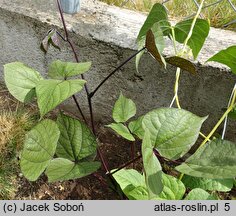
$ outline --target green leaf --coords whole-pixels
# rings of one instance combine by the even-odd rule
[[[149,29],[151,29],[154,24],[158,24],[160,27],[164,36],[169,34],[170,26],[171,26],[168,20],[168,15],[167,15],[165,7],[161,4],[157,3],[155,4],[154,4],[143,25],[140,30],[137,40],[139,41],[143,38],[141,37],[145,37]]]
[[[204,190],[200,188],[196,188],[196,189],[191,190],[187,196],[186,195],[185,200],[217,200],[217,197],[214,196],[210,194]]]
[[[165,58],[165,61],[170,64],[180,68],[183,70],[187,71],[194,75],[197,73],[195,65],[191,62],[190,61],[180,57],[176,56],[172,56],[172,57]]]
[[[137,171],[133,169],[123,169],[113,174],[113,176],[117,182],[120,186],[122,190],[129,199],[134,200],[147,200],[148,198],[148,191],[145,184],[145,179],[143,175],[142,175]],[[153,197],[153,199],[158,199],[158,200],[162,199],[169,200],[181,200],[185,193],[185,187],[183,183],[179,180],[176,178],[166,174],[162,173],[162,182],[164,186],[163,190],[160,194],[160,195]]]
[[[117,133],[124,138],[130,141],[135,141],[135,139],[132,134],[131,134],[126,126],[121,123],[113,123],[106,126],[111,128]]]
[[[154,37],[154,41],[155,45],[158,50],[158,51],[161,55],[165,47],[165,43],[164,34],[162,31],[161,26],[157,23],[155,23],[152,27],[147,33],[150,31],[151,31]],[[146,44],[147,42],[147,37],[146,39]]]
[[[48,181],[51,182],[69,180],[80,178],[88,175],[96,171],[100,166],[100,162],[82,162],[78,164],[75,163],[67,159],[61,158],[57,158],[53,160],[52,160],[47,168],[46,172],[45,172],[48,177]]]
[[[97,145],[96,138],[87,126],[83,123],[78,120],[63,114],[60,114],[57,120],[57,123],[59,127],[59,129],[61,133],[56,151],[57,156],[68,159],[74,161],[78,161],[88,156],[95,154]]]
[[[234,180],[235,179],[211,179],[194,177],[186,175],[185,174],[182,180],[186,187],[193,189],[196,188],[200,188],[205,190],[214,191],[221,191],[226,192],[231,190],[233,186]]]
[[[164,58],[160,53],[157,47],[155,42],[155,38],[153,33],[152,30],[148,30],[146,37],[146,41],[145,46],[149,53],[158,61],[160,65],[166,68],[166,63]]]
[[[136,106],[134,102],[130,99],[127,98],[121,93],[113,108],[113,112],[112,114],[114,121],[118,123],[123,122],[121,123],[125,122],[136,114]]]
[[[152,45],[154,42],[156,49],[152,54],[156,59],[157,56],[156,51],[161,54],[165,46],[165,44],[163,36],[165,36],[169,34],[170,30],[170,23],[168,22],[168,18],[165,7],[161,4],[157,3],[152,8],[145,22],[140,30],[137,40],[139,49],[143,48],[145,45],[145,43],[149,45],[149,49],[151,47],[149,39],[146,39],[146,36],[149,30],[153,31],[152,32],[151,41]],[[145,51],[143,51],[136,56],[136,69],[138,73],[138,67],[140,59],[144,52]],[[157,59],[160,63],[165,65],[165,61],[163,57],[160,54],[160,62],[158,57]],[[154,37],[154,41],[152,37],[152,35]],[[148,40],[149,42],[146,41]]]
[[[123,191],[129,186],[132,185],[134,187],[142,186],[145,187],[145,180],[144,176],[137,171],[138,170],[130,169],[122,169],[116,172],[112,175],[120,186]],[[112,170],[112,172],[114,171],[116,170]]]
[[[38,104],[41,116],[42,117],[48,112],[55,108],[55,107],[74,94],[82,90],[83,86],[84,85],[86,81],[82,80],[68,80],[64,81],[60,80],[41,80],[43,81],[39,81],[36,87],[36,92],[38,100]]]
[[[233,108],[231,112],[230,112],[228,116],[230,116],[228,117],[234,120],[236,120],[236,108],[234,108],[234,110]],[[225,108],[225,110],[226,110],[226,109]]]
[[[70,77],[71,77],[82,74],[89,70],[91,66],[91,62],[77,63],[69,62],[65,62],[58,60],[53,62],[52,62],[50,66],[49,67],[48,76],[53,79],[64,79]]]
[[[148,192],[146,188],[146,187],[141,186],[137,186],[137,187],[130,189],[129,188],[129,192],[127,196],[129,199],[130,200],[148,200]]]
[[[207,60],[207,62],[212,61],[218,62],[227,65],[231,69],[234,74],[236,74],[236,46],[231,46],[224,50],[222,50]]]
[[[140,50],[145,46],[151,55],[162,65],[166,67],[166,65],[165,60],[161,54],[163,51],[165,47],[165,42],[164,38],[163,33],[159,25],[157,23],[153,25],[151,29],[147,31],[146,37],[142,37],[139,41],[138,39],[138,50]],[[139,72],[138,69],[139,63],[141,58],[145,51],[144,49],[143,51],[137,54],[136,57],[136,68],[137,72]]]
[[[147,200],[148,198],[148,194],[145,183],[145,179],[144,176],[137,171],[133,169],[122,169],[112,175],[120,186],[122,190],[127,197],[132,200]]]
[[[209,22],[205,20],[201,19],[197,19],[190,38],[188,41],[187,45],[192,49],[192,54],[193,52],[194,59],[196,59],[209,33],[210,27]],[[176,24],[174,29],[175,33],[175,39],[180,43],[184,43],[188,35],[191,28],[192,23],[193,19],[188,19],[190,20],[185,20],[180,22]]]
[[[162,175],[162,179],[163,185],[164,185],[163,190],[159,196],[158,194],[158,198],[160,199],[171,200],[181,200],[183,197],[185,193],[185,187],[183,183],[178,179],[174,177],[163,173]]]
[[[202,123],[205,121],[206,117],[202,118],[195,115],[188,111],[182,109],[170,108],[161,108],[152,111],[146,114],[142,122],[142,125],[144,129],[149,131],[150,133],[151,142],[161,155],[169,159],[177,159],[181,157],[188,152],[191,147],[196,141],[198,137]]]
[[[161,193],[163,189],[162,178],[162,168],[157,158],[153,152],[153,146],[151,142],[150,135],[149,131],[145,131],[145,132],[142,144],[142,152],[143,162],[145,173],[145,178],[147,189],[148,189],[149,199],[153,199],[154,198]]]
[[[215,139],[200,148],[182,164],[176,167],[178,171],[188,175],[192,176],[216,179],[220,179],[235,178],[236,176],[236,144],[225,140]]]
[[[22,102],[28,102],[32,100],[36,95],[35,92],[35,88],[38,82],[43,79],[41,75],[36,70],[32,69],[20,62],[15,62],[4,65],[4,72],[5,82],[8,89],[11,94],[18,100]]]
[[[128,126],[129,130],[130,128],[131,133],[136,135],[137,136],[141,139],[143,139],[144,133],[144,131],[142,127],[142,121],[144,117],[145,116],[142,116],[140,117],[136,120],[130,122]]]
[[[37,180],[38,178],[48,165],[53,157],[55,153],[58,139],[59,139],[60,132],[57,125],[54,121],[46,119],[37,124],[32,130],[27,133],[25,141],[23,150],[21,154],[21,160],[20,162],[21,170],[24,175],[28,180],[33,181]]]

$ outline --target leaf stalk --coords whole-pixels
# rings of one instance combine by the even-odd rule
[[[64,17],[63,13],[59,0],[57,0],[58,9],[59,11],[63,26],[65,33],[65,40],[70,46],[74,55],[75,59],[78,64],[79,60],[79,59],[77,54],[75,50],[75,48],[73,44],[70,40]],[[88,101],[89,107],[89,109],[91,120],[92,129],[94,134],[95,136],[96,134],[94,122],[92,106],[91,99],[89,96],[89,93],[90,95],[86,82],[85,84],[85,89]],[[101,160],[103,167],[106,171],[106,172],[110,172],[109,171],[107,164],[104,159],[98,146],[97,151],[98,155]],[[85,117],[83,113],[75,96],[74,94],[73,97],[73,98],[79,111],[81,115],[85,121],[86,123]],[[84,81],[85,79],[85,78],[83,74],[81,74],[81,77]]]
[[[95,94],[106,81],[113,75],[122,67],[126,64],[131,60],[138,54],[142,51],[146,49],[144,46],[142,49],[141,49],[136,52],[123,62],[117,67],[106,77],[102,80],[100,84],[96,87],[94,91],[92,91],[89,95],[90,98],[92,98]]]

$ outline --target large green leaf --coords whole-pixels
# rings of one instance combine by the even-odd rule
[[[96,138],[87,126],[83,123],[78,120],[63,114],[60,114],[57,120],[57,123],[59,127],[59,129],[61,133],[56,151],[57,156],[64,158],[66,158],[72,161],[78,161],[88,156],[95,154],[97,145]]]
[[[43,81],[39,81],[36,87],[36,92],[38,100],[38,104],[41,116],[43,116],[48,112],[55,108],[55,107],[74,94],[78,92],[82,89],[85,82],[84,80],[68,80],[64,81],[60,80],[41,80]]]
[[[193,52],[194,59],[196,59],[209,33],[210,27],[209,22],[205,20],[201,19],[197,19],[190,38],[188,41],[187,45],[192,49],[192,54]],[[180,22],[176,24],[174,29],[175,33],[175,39],[180,43],[184,43],[189,33],[192,23],[193,19],[188,19],[190,20],[185,20]]]
[[[80,178],[88,175],[96,171],[100,166],[100,162],[82,162],[77,164],[67,159],[63,158],[57,158],[53,160],[52,160],[47,168],[46,172],[45,172],[48,177],[48,181],[51,182],[69,180]]]
[[[143,164],[145,172],[145,178],[147,189],[148,189],[149,199],[153,199],[154,198],[161,193],[163,189],[162,176],[162,168],[157,158],[153,152],[153,146],[151,142],[150,135],[149,131],[145,131],[145,132],[142,144],[142,150]]]
[[[55,153],[58,139],[59,139],[60,132],[57,125],[54,121],[46,119],[37,124],[32,130],[27,133],[25,141],[23,150],[21,154],[21,160],[20,162],[21,170],[25,177],[30,180],[33,181],[37,180],[38,178],[48,165],[53,157]]]
[[[4,76],[6,85],[10,93],[18,100],[22,102],[28,102],[32,100],[36,95],[35,92],[35,88],[38,82],[43,79],[41,75],[36,70],[32,69],[20,62],[15,62],[4,65]]]
[[[219,179],[236,178],[236,144],[225,140],[215,139],[205,145],[201,147],[190,157],[182,164],[176,167],[178,171],[191,176],[201,177],[208,178]]]
[[[145,21],[139,32],[137,40],[139,40],[138,41],[142,39],[142,37],[145,37],[149,29],[151,29],[154,24],[158,24],[161,29],[163,33],[163,35],[167,35],[169,34],[170,26],[171,26],[168,20],[168,16],[165,7],[161,4],[157,3],[155,4],[154,4]]]
[[[234,180],[235,179],[211,179],[194,177],[186,175],[185,174],[182,180],[186,187],[188,187],[192,189],[196,188],[200,188],[205,190],[214,191],[221,191],[226,192],[231,190],[233,186]]]
[[[141,139],[143,139],[144,133],[144,131],[142,127],[142,121],[144,117],[145,116],[140,116],[137,120],[131,121],[128,126],[132,134],[135,134],[137,136]]]
[[[123,169],[113,174],[113,176],[120,186],[122,190],[129,199],[134,200],[145,200],[149,199],[148,192],[147,188],[145,184],[145,180],[144,176],[137,171],[132,169]],[[185,187],[183,183],[181,181],[176,178],[166,174],[162,173],[162,175],[163,191],[157,196],[153,197],[153,199],[164,200],[181,200],[185,193]]]
[[[114,121],[118,123],[123,122],[125,122],[136,114],[136,106],[134,102],[130,99],[127,98],[121,93],[118,99],[115,103],[112,114]]]
[[[232,71],[235,75],[236,73],[236,46],[231,46],[224,50],[222,50],[207,60],[208,61],[213,61],[221,63],[226,65],[231,68]]]
[[[113,123],[106,126],[111,128],[117,133],[121,136],[130,141],[135,141],[135,139],[132,134],[131,134],[129,130],[126,126],[121,123]]]
[[[163,156],[170,159],[177,159],[181,157],[188,152],[192,145],[194,144],[198,137],[202,123],[205,121],[206,117],[202,118],[195,115],[188,111],[182,109],[170,108],[161,108],[152,111],[146,114],[142,122],[143,128],[146,132],[147,129],[150,133],[150,137],[152,142],[154,146],[160,153]]]
[[[163,185],[164,185],[163,190],[159,196],[158,194],[158,199],[173,200],[181,200],[185,193],[185,187],[183,183],[178,179],[174,177],[163,173],[162,175],[162,179]]]
[[[215,196],[210,194],[204,190],[200,188],[196,188],[192,190],[191,190],[187,196],[186,195],[185,200],[217,200],[217,196],[216,198]]]
[[[91,62],[76,63],[70,62],[65,62],[58,60],[53,62],[52,62],[50,66],[49,67],[48,76],[53,79],[63,79],[77,75],[81,74],[89,70],[91,66]]]

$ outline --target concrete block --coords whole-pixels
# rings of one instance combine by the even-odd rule
[[[137,48],[135,41],[139,30],[147,15],[136,12],[105,5],[96,1],[88,0],[82,2],[81,11],[74,15],[65,15],[66,21],[70,36],[76,47],[80,60],[93,62],[92,68],[85,76],[88,81],[89,90],[93,90],[113,69],[128,57],[134,53]],[[62,47],[61,51],[51,47],[46,55],[39,48],[42,39],[50,28],[56,28],[63,34],[62,26],[54,0],[42,0],[38,1],[28,0],[23,1],[19,0],[0,0],[0,78],[3,79],[3,64],[15,61],[21,61],[36,69],[45,76],[49,64],[53,61],[58,59],[70,61],[74,61],[73,54],[67,45],[62,42]],[[236,81],[236,77],[225,67],[216,63],[204,64],[208,58],[220,50],[236,44],[236,33],[212,28],[208,39],[196,63],[198,74],[194,76],[185,71],[181,72],[179,98],[183,108],[189,110],[198,115],[203,116],[209,115],[208,119],[204,124],[203,128],[205,132],[209,131],[223,113],[223,109],[226,108],[231,91]],[[112,107],[120,92],[134,100],[138,108],[138,116],[152,109],[160,107],[168,107],[172,99],[175,76],[175,68],[169,65],[166,71],[147,53],[140,61],[140,74],[136,72],[134,60],[128,63],[107,82],[97,93],[93,100],[95,117],[97,122],[108,123],[111,119]],[[88,109],[86,96],[84,91],[78,97],[84,111],[88,117]],[[235,132],[235,123],[231,121],[226,137],[236,141]],[[69,100],[64,105],[66,110],[78,114],[73,102]],[[167,40],[166,56],[171,52],[171,45]]]

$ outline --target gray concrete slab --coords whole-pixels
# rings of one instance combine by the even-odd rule
[[[65,15],[67,25],[81,61],[93,61],[92,70],[85,75],[88,82],[88,86],[91,91],[105,76],[121,62],[134,53],[136,46],[135,41],[138,31],[145,19],[145,14],[117,8],[95,1],[87,0],[82,2],[82,11],[74,15]],[[49,64],[55,59],[74,61],[72,52],[63,41],[61,51],[51,47],[46,55],[39,49],[41,41],[49,29],[55,27],[63,34],[62,27],[54,0],[42,0],[38,1],[28,0],[23,1],[19,0],[0,0],[0,76],[3,77],[3,64],[15,61],[21,61],[36,69],[45,75]],[[193,76],[186,72],[182,72],[180,83],[180,101],[183,107],[201,116],[210,115],[204,126],[204,130],[208,131],[218,120],[227,104],[229,96],[236,80],[236,76],[231,74],[226,68],[218,64],[204,64],[205,60],[220,50],[236,43],[236,33],[212,28],[210,34],[197,62],[198,74]],[[145,55],[142,59],[140,65],[140,74],[136,73],[134,60],[127,64],[103,86],[93,100],[96,121],[109,123],[114,102],[120,91],[135,101],[138,107],[138,116],[154,108],[168,106],[173,96],[173,88],[175,76],[175,68],[169,65],[165,71],[150,55]],[[88,115],[86,97],[83,91],[78,97],[84,111]],[[228,137],[235,140],[235,123],[231,122],[229,128]],[[74,104],[69,100],[64,108],[77,114]],[[168,47],[164,52],[168,54],[172,51]]]

